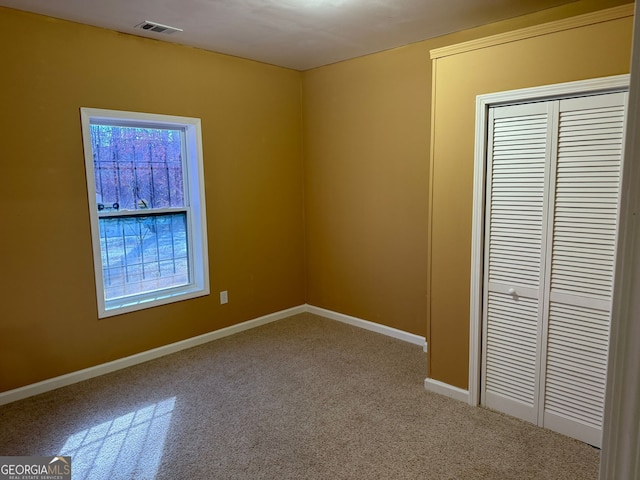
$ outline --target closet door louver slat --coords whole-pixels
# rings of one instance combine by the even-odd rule
[[[564,306],[551,302],[549,314],[549,328],[546,361],[546,377],[544,407],[544,426],[587,442],[596,446],[600,446],[605,392],[610,318],[610,311],[591,308],[573,307],[583,316],[579,319],[571,314]]]
[[[509,283],[513,272],[527,272],[520,276],[520,283],[524,286],[538,289],[540,277],[540,251],[541,247],[547,127],[547,117],[546,113],[506,118],[496,118],[494,122],[492,150],[491,206],[489,249],[489,257],[494,266],[489,268],[489,281]],[[521,249],[530,250],[537,259],[534,268],[516,252]],[[527,207],[515,212],[504,205]]]
[[[533,407],[535,388],[536,351],[535,347],[537,332],[537,300],[523,299],[522,304],[518,306],[519,314],[507,316],[492,315],[492,320],[488,326],[489,337],[491,341],[487,353],[487,365],[486,384],[487,391],[495,393]],[[507,311],[513,311],[512,300],[510,296],[502,294],[489,293],[489,310],[502,308]],[[519,389],[513,390],[514,383]]]
[[[620,177],[620,168],[624,122],[624,105],[619,105],[573,111],[560,110],[556,181],[556,209],[561,215],[556,215],[553,230],[553,249],[551,283],[551,291],[560,290],[573,294],[610,299],[612,291],[613,272]],[[601,256],[608,271],[604,277],[598,269],[594,269],[591,259],[576,257],[571,253],[571,245],[583,248]],[[592,138],[595,134],[601,138],[597,141],[607,143],[606,156],[602,150],[595,150]],[[576,171],[567,171],[567,167],[577,161],[580,166]],[[594,118],[607,120],[606,129],[600,124],[592,122]],[[563,101],[564,108],[571,108],[575,101]],[[603,170],[614,173],[607,176],[602,175]],[[568,263],[575,268],[561,268]],[[622,97],[623,93],[618,95],[609,97]]]

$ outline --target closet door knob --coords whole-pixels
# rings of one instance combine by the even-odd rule
[[[513,295],[517,294],[516,293],[516,290],[514,288],[510,288],[508,291],[508,294]]]

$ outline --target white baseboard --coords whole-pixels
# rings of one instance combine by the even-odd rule
[[[398,339],[421,346],[426,352],[426,338],[390,327],[336,312],[311,305],[306,305],[307,312],[321,316],[357,327],[372,331]]]
[[[423,337],[390,327],[335,312],[310,305],[305,304],[267,315],[235,325],[177,342],[85,369],[73,372],[19,388],[0,393],[0,405],[6,404],[102,375],[142,363],[228,336],[301,313],[308,312],[405,341],[422,346],[426,352],[426,341]]]
[[[425,389],[428,391],[446,396],[469,404],[469,391],[429,378],[426,378],[424,383],[425,385]]]
[[[92,367],[67,374],[15,389],[0,393],[0,405],[2,405],[92,378],[145,362],[186,349],[191,348],[221,338],[308,311],[305,304],[270,314],[235,325],[184,340]]]

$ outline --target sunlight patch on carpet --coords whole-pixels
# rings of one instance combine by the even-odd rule
[[[160,462],[165,441],[176,399],[174,397],[152,404],[74,434],[69,437],[61,450],[60,455],[72,457],[73,480],[91,479],[92,480],[126,478],[140,478],[151,479],[155,478]]]

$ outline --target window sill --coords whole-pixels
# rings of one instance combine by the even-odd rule
[[[165,291],[159,292],[155,295],[140,297],[142,296],[127,297],[113,300],[108,302],[104,308],[99,308],[99,318],[101,319],[159,306],[199,297],[209,295],[209,288],[190,287],[170,292]]]

